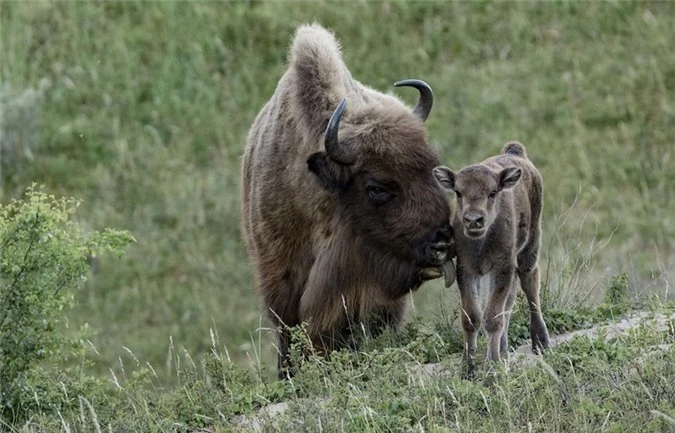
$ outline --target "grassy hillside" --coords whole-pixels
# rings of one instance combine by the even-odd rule
[[[134,363],[150,364],[163,383],[177,381],[176,353],[186,353],[198,363],[211,349],[213,332],[236,364],[273,366],[274,353],[251,286],[251,276],[239,234],[239,165],[248,128],[283,73],[288,45],[298,23],[317,21],[334,30],[342,43],[347,64],[355,78],[377,89],[394,92],[392,83],[403,78],[420,77],[432,85],[437,100],[427,124],[432,145],[441,151],[445,163],[454,169],[496,153],[508,139],[522,140],[546,182],[542,268],[546,308],[569,308],[599,301],[611,278],[626,271],[630,296],[667,295],[675,266],[675,146],[675,3],[665,2],[322,2],[58,2],[0,2],[0,197],[4,203],[20,195],[31,182],[43,183],[49,192],[82,198],[77,221],[90,230],[111,227],[129,230],[137,240],[122,259],[104,258],[94,262],[94,270],[69,317],[70,330],[87,323],[94,333],[87,353],[97,373],[122,375]],[[435,282],[425,285],[415,296],[415,315],[439,324],[456,318],[456,294]],[[396,93],[413,105],[415,93],[398,89]]]

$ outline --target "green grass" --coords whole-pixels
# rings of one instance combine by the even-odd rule
[[[283,73],[288,46],[296,25],[315,20],[334,30],[343,45],[346,62],[355,78],[370,86],[397,94],[413,105],[415,93],[393,89],[392,83],[403,78],[420,77],[432,85],[437,99],[428,123],[431,144],[441,152],[444,163],[455,169],[496,153],[507,140],[520,139],[545,178],[545,197],[543,250],[544,294],[548,308],[590,307],[601,300],[612,276],[627,272],[630,297],[670,293],[675,257],[675,162],[672,151],[675,132],[675,4],[668,2],[264,2],[10,2],[0,2],[0,199],[5,202],[20,195],[31,182],[44,183],[50,192],[83,199],[77,222],[90,229],[110,227],[129,230],[137,240],[122,260],[100,259],[69,318],[73,329],[87,322],[94,333],[88,355],[96,374],[121,377],[137,362],[154,368],[156,385],[178,382],[175,357],[186,352],[198,363],[212,350],[211,329],[237,365],[273,369],[275,355],[251,283],[251,276],[239,232],[239,167],[248,128]],[[445,290],[435,281],[415,294],[415,316],[452,327],[457,307],[456,289]]]
[[[255,371],[231,362],[214,336],[212,350],[198,365],[185,353],[170,352],[171,359],[177,366],[177,383],[169,389],[163,388],[151,368],[139,365],[134,367],[134,373],[115,380],[114,385],[87,388],[77,399],[56,409],[46,407],[16,429],[21,432],[74,431],[242,432],[246,431],[357,432],[545,431],[549,432],[630,431],[640,424],[645,431],[670,433],[675,427],[674,388],[670,385],[674,374],[675,336],[672,319],[669,331],[663,332],[646,323],[630,332],[607,340],[580,336],[562,344],[530,364],[511,364],[509,368],[480,362],[474,378],[465,378],[457,348],[461,346],[461,335],[420,322],[412,323],[403,334],[385,336],[369,343],[360,351],[333,353],[330,359],[314,358],[309,360],[293,380],[284,382],[266,378],[264,371]],[[604,314],[562,312],[551,321],[560,326],[562,316],[594,316],[594,320],[609,319],[609,312]],[[420,367],[424,363],[440,361],[443,371],[436,375],[425,373]],[[260,409],[279,402],[287,402],[283,413],[271,416]],[[660,311],[674,317],[673,305],[659,304]],[[605,303],[607,309],[617,305]]]

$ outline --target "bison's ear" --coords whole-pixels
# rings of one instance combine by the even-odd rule
[[[443,166],[433,168],[433,174],[436,180],[444,189],[449,190],[454,190],[455,184],[455,176],[453,171],[447,167]]]
[[[309,156],[307,160],[308,169],[316,175],[322,185],[330,192],[335,192],[343,189],[347,186],[351,179],[351,170],[349,166],[337,163],[330,158],[326,152],[317,152]]]
[[[500,189],[508,189],[513,187],[517,184],[521,177],[522,171],[520,168],[512,167],[507,167],[500,172],[499,177],[499,185]]]

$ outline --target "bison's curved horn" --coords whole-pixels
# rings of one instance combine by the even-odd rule
[[[331,116],[325,134],[325,141],[324,143],[327,154],[335,161],[341,164],[348,165],[353,165],[356,161],[356,156],[351,152],[349,148],[339,142],[338,135],[339,124],[346,105],[346,98],[343,98]]]
[[[433,105],[433,94],[429,85],[421,80],[411,79],[396,82],[394,86],[398,87],[403,86],[408,86],[415,87],[420,93],[419,99],[412,112],[424,121],[427,119]]]

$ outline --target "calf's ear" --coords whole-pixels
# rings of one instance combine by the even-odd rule
[[[454,190],[455,184],[455,175],[453,171],[447,167],[443,166],[438,166],[433,169],[433,174],[436,180],[442,188],[449,190]]]
[[[508,189],[513,187],[517,184],[520,179],[523,171],[519,168],[513,167],[507,167],[500,172],[499,179],[499,183],[500,189]]]
[[[326,152],[321,151],[311,154],[307,160],[308,169],[316,176],[322,186],[330,192],[335,192],[343,189],[348,185],[351,180],[352,175],[351,168],[346,165],[337,163],[330,158]]]

